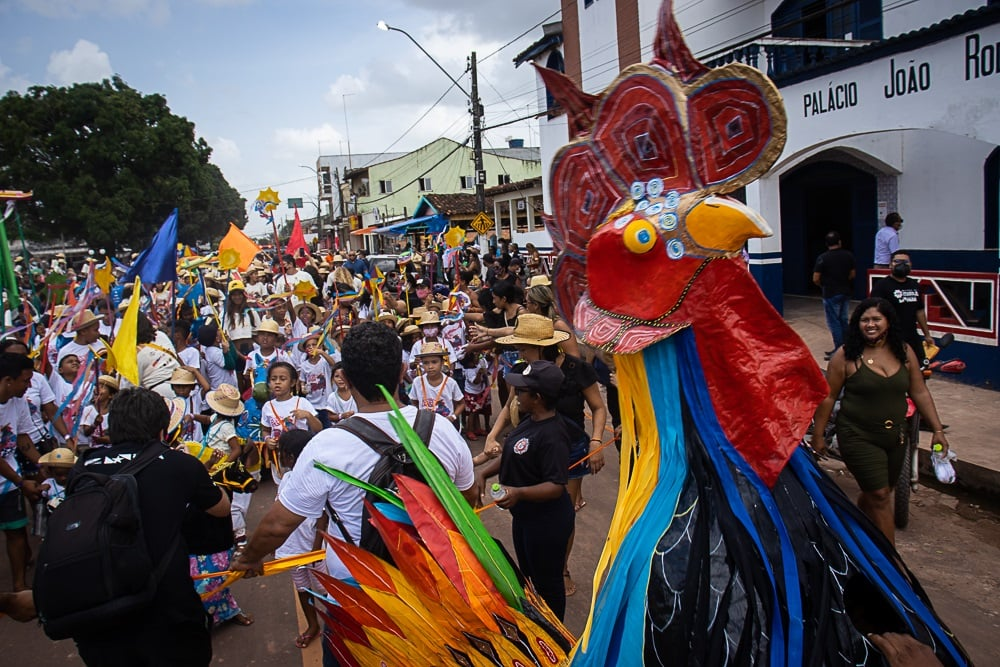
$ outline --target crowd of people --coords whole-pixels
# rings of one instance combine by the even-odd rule
[[[599,355],[582,347],[557,313],[546,264],[535,249],[505,243],[481,259],[479,247],[468,243],[445,259],[433,250],[403,252],[395,269],[384,272],[371,265],[363,251],[317,257],[260,254],[245,272],[224,272],[206,265],[180,275],[176,284],[154,284],[133,295],[129,285],[100,294],[84,276],[94,267],[80,268],[76,293],[27,323],[15,316],[0,348],[4,430],[0,526],[4,530],[15,592],[29,588],[30,531],[43,538],[46,518],[58,503],[75,462],[98,466],[145,439],[115,432],[115,407],[155,396],[168,418],[162,430],[153,418],[146,439],[161,440],[202,468],[207,479],[223,490],[231,537],[188,548],[186,574],[193,577],[211,624],[254,622],[228,588],[213,590],[211,574],[254,566],[265,554],[296,555],[318,549],[320,530],[358,543],[362,538],[362,505],[357,490],[299,460],[320,461],[365,480],[379,458],[358,418],[393,438],[381,386],[387,388],[412,422],[420,410],[435,415],[429,445],[471,504],[481,505],[487,478],[496,475],[508,494],[498,505],[513,512],[517,561],[559,617],[576,588],[569,571],[575,513],[585,507],[582,479],[604,467],[602,448],[615,442],[594,363],[607,370]],[[135,298],[141,301],[134,332],[138,383],[109,370],[108,354],[120,334],[124,312]],[[262,478],[271,477],[279,485],[278,502],[259,526],[247,525],[248,506]],[[317,587],[303,568],[295,575],[307,626],[293,641],[307,647],[321,632],[308,589]],[[204,657],[204,643],[190,637],[190,606],[183,626],[164,636],[195,665]],[[102,637],[81,637],[77,641],[87,664],[104,664]],[[548,365],[544,387],[521,379],[538,364]],[[202,490],[196,507],[218,515],[218,498]],[[346,574],[332,555],[312,565],[338,575]],[[502,408],[494,421],[493,390],[499,390]],[[520,456],[530,440],[532,456]],[[518,447],[505,433],[513,427]],[[604,382],[613,391],[610,372]]]
[[[230,571],[261,573],[264,558],[295,556],[322,548],[321,532],[364,547],[367,518],[361,490],[313,464],[368,479],[381,459],[381,442],[396,439],[389,421],[391,395],[471,505],[491,502],[511,513],[512,540],[518,567],[560,619],[576,586],[569,572],[577,513],[586,507],[582,480],[604,468],[604,449],[621,437],[613,362],[581,343],[557,311],[546,264],[532,247],[522,256],[515,244],[505,244],[480,258],[479,248],[470,244],[444,258],[433,252],[405,252],[394,271],[380,272],[360,251],[315,258],[259,255],[245,272],[227,273],[205,266],[174,284],[149,285],[140,293],[88,293],[89,280],[75,297],[85,308],[53,303],[45,317],[23,324],[0,342],[0,518],[16,596],[3,599],[17,618],[31,616],[22,593],[30,587],[31,533],[44,540],[47,522],[77,470],[114,472],[146,448],[163,448],[140,482],[140,501],[157,527],[150,538],[169,561],[162,581],[193,582],[157,597],[156,636],[147,619],[132,621],[123,643],[121,629],[73,636],[87,665],[118,665],[156,652],[166,664],[207,664],[211,657],[210,628],[225,622],[249,626],[255,619],[213,575]],[[830,397],[818,409],[813,447],[823,450],[822,432],[834,399],[846,390],[837,425],[842,451],[862,487],[861,507],[892,540],[891,516],[886,516],[887,489],[899,471],[900,402],[909,394],[935,429],[935,442],[947,445],[914,352],[905,342],[914,336],[886,300],[870,299],[859,305],[830,356]],[[348,575],[332,549],[322,558],[292,573],[306,625],[293,643],[303,649],[323,633],[309,591],[319,588],[311,571]],[[138,383],[109,370],[108,355],[121,330],[123,312],[137,298],[142,305],[134,328]],[[257,526],[247,523],[252,495],[267,476],[278,485],[277,500]],[[173,534],[184,534],[185,552],[167,549]],[[485,493],[491,476],[499,482]]]

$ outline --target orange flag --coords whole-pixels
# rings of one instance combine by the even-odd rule
[[[240,271],[245,271],[250,265],[254,257],[262,250],[245,233],[234,224],[230,222],[230,229],[220,242],[219,247],[220,255],[223,250],[231,249],[235,251],[239,254],[239,262],[238,267]]]

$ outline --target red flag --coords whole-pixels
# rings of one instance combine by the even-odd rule
[[[292,232],[285,250],[286,254],[294,255],[297,266],[301,267],[305,265],[305,258],[300,258],[298,252],[301,248],[307,257],[311,254],[305,240],[297,207],[294,214],[295,216]]]

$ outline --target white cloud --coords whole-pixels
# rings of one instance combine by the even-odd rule
[[[47,71],[50,80],[57,85],[69,85],[75,83],[100,81],[111,76],[113,72],[108,54],[100,50],[99,46],[81,38],[70,51],[60,51],[52,53],[49,60]]]
[[[329,123],[325,123],[319,126],[307,128],[279,128],[274,131],[272,141],[274,148],[273,157],[283,160],[300,159],[310,162],[314,162],[320,146],[327,146],[336,145],[343,139],[343,135]]]
[[[27,88],[33,84],[29,80],[13,73],[10,67],[7,66],[0,60],[0,90],[4,91],[15,90],[21,93],[26,92]]]
[[[221,166],[233,165],[239,162],[241,157],[241,152],[236,141],[223,137],[217,137],[214,141],[210,142],[213,150],[212,155],[212,161]]]

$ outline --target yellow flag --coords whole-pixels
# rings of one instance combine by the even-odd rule
[[[219,243],[220,263],[221,261],[223,252],[228,249],[235,250],[238,254],[238,267],[240,271],[245,271],[250,265],[252,261],[261,250],[243,231],[230,222],[230,229]]]
[[[111,286],[115,281],[112,266],[112,261],[110,257],[102,265],[95,270],[94,277],[94,281],[100,288],[102,293],[108,294]]]
[[[137,331],[137,320],[141,298],[141,279],[136,277],[131,297],[119,330],[115,337],[108,360],[108,370],[117,370],[119,374],[134,385],[140,385],[139,376],[136,339]]]

